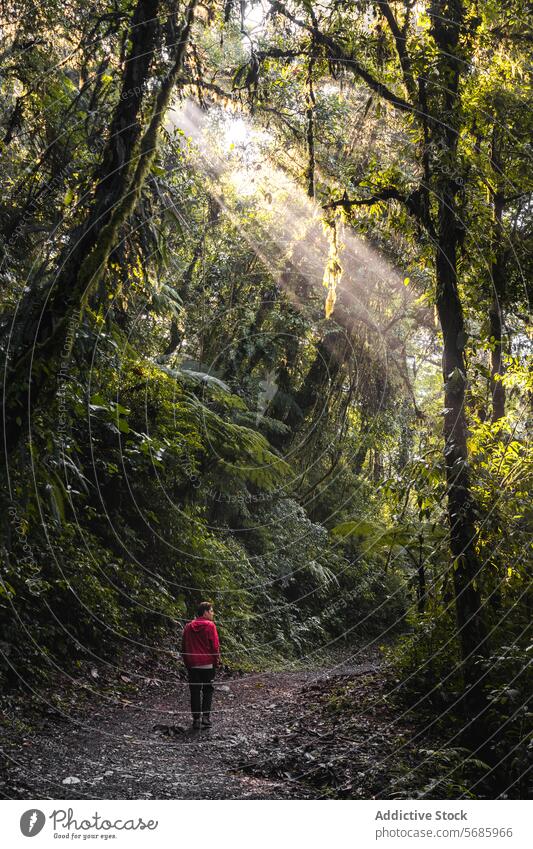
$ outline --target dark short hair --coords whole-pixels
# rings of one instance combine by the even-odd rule
[[[205,613],[213,608],[213,604],[212,603],[207,601],[203,601],[198,605],[197,610],[197,616],[200,617],[204,615]]]

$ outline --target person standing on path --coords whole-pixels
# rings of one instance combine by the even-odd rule
[[[210,716],[213,693],[213,681],[215,677],[216,668],[220,666],[220,646],[218,634],[214,619],[214,610],[211,602],[202,602],[198,605],[196,618],[187,624],[183,630],[181,652],[182,658],[188,672],[193,723],[193,729],[208,728],[212,725]]]

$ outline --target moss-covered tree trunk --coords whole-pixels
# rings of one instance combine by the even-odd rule
[[[438,200],[436,257],[436,305],[443,336],[444,426],[444,455],[447,484],[449,529],[456,614],[467,703],[472,710],[480,710],[483,701],[475,655],[486,652],[485,633],[480,592],[481,566],[476,551],[477,535],[469,474],[465,397],[467,374],[465,355],[466,335],[464,316],[458,288],[457,253],[460,236],[456,197],[459,189],[460,163],[456,152],[462,119],[459,87],[463,64],[460,40],[464,23],[464,11],[460,0],[452,2],[435,2],[430,5],[432,32],[439,49],[441,72],[447,82],[439,98],[441,102],[440,120],[433,122],[435,138],[444,154],[434,171],[435,192]]]
[[[125,60],[121,92],[111,126],[112,131],[104,154],[93,205],[81,227],[73,234],[56,276],[43,301],[32,293],[28,294],[32,301],[19,308],[20,321],[15,320],[3,399],[4,419],[4,449],[8,455],[19,442],[32,410],[47,390],[52,391],[56,371],[62,352],[67,353],[75,324],[91,292],[95,290],[103,274],[120,229],[134,209],[156,153],[158,133],[182,64],[198,0],[190,1],[183,24],[175,30],[175,40],[172,46],[172,66],[162,81],[148,125],[143,134],[139,117],[158,32],[158,0],[138,0],[131,24],[129,52]]]
[[[503,319],[502,306],[505,290],[505,254],[503,244],[503,227],[502,223],[504,200],[501,192],[496,192],[494,199],[494,223],[493,256],[491,271],[492,297],[489,313],[491,349],[491,384],[492,406],[492,421],[497,422],[505,416],[505,389],[501,379],[504,371],[503,362]]]
[[[467,440],[467,425],[465,407],[466,367],[464,354],[465,332],[463,313],[457,287],[456,257],[457,235],[454,208],[453,190],[443,191],[440,204],[439,250],[437,256],[437,308],[443,335],[444,425],[444,453],[447,483],[449,529],[456,611],[465,681],[475,701],[480,701],[476,683],[478,676],[475,666],[475,654],[483,650],[485,636],[479,587],[481,566],[476,553],[476,531],[470,487]]]

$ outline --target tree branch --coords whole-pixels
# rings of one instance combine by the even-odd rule
[[[372,205],[387,200],[394,199],[406,204],[408,199],[407,196],[401,194],[398,189],[392,187],[388,187],[373,195],[365,198],[358,198],[350,199],[345,191],[342,197],[323,205],[323,209],[336,209],[341,207],[347,212],[352,206]]]
[[[347,54],[334,38],[320,31],[316,25],[312,25],[296,17],[278,0],[274,0],[271,5],[273,11],[283,15],[296,26],[312,34],[315,44],[324,47],[327,52],[328,58],[351,71],[362,79],[375,92],[401,111],[410,113],[417,112],[417,107],[394,93],[383,83],[378,80],[357,61],[354,57]]]
[[[384,201],[392,200],[396,200],[403,204],[411,215],[418,220],[420,224],[424,227],[429,236],[434,239],[436,235],[434,227],[430,217],[425,214],[424,206],[421,201],[424,193],[424,188],[420,186],[408,195],[403,194],[395,187],[386,187],[372,195],[365,198],[358,198],[350,199],[345,191],[342,197],[323,205],[323,209],[332,209],[343,208],[347,213],[353,206],[371,206]]]
[[[399,60],[406,89],[412,101],[416,103],[417,97],[417,87],[412,73],[410,57],[406,48],[406,40],[405,36],[400,29],[393,12],[387,0],[376,0],[377,5],[381,11],[387,22],[394,39]]]

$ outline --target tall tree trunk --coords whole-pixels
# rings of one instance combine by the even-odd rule
[[[464,25],[465,11],[461,0],[430,0],[429,7],[432,34],[438,47],[441,72],[446,83],[439,94],[440,110],[437,123],[433,124],[434,141],[438,141],[444,154],[434,168],[435,188],[438,201],[436,259],[436,305],[443,336],[444,424],[444,456],[447,482],[448,512],[455,603],[465,691],[465,704],[467,711],[475,716],[483,703],[483,694],[476,663],[476,654],[486,654],[486,638],[479,586],[481,566],[476,553],[476,528],[470,487],[465,403],[466,367],[464,352],[466,337],[463,311],[458,289],[457,272],[457,251],[460,235],[456,206],[460,169],[457,150],[462,118],[459,85],[464,62],[460,41]],[[483,722],[469,728],[471,734],[482,734]]]
[[[466,370],[464,347],[466,338],[463,313],[457,287],[456,255],[457,233],[455,210],[454,184],[449,182],[443,186],[439,204],[438,252],[436,259],[437,293],[437,309],[444,340],[443,363],[444,395],[444,452],[447,482],[449,525],[455,600],[465,684],[468,690],[469,702],[479,705],[481,697],[474,655],[485,651],[485,631],[482,614],[479,586],[480,576],[480,565],[475,549],[476,532],[470,488],[465,407]]]
[[[342,330],[336,330],[325,335],[317,344],[315,357],[295,398],[295,405],[290,410],[285,422],[293,430],[309,415],[314,407],[320,400],[324,400],[327,387],[333,386],[351,350],[347,342],[346,335]]]
[[[179,285],[178,294],[182,304],[186,304],[189,296],[190,288],[196,267],[201,257],[205,242],[206,232],[204,232],[195,247],[192,258],[185,271]],[[169,356],[176,351],[181,340],[178,321],[177,317],[172,317],[169,335],[169,340],[164,352],[165,356]]]
[[[417,568],[417,577],[418,581],[417,594],[417,608],[420,615],[424,614],[426,605],[426,580],[422,549],[420,549],[419,564]]]
[[[296,334],[288,333],[283,340],[284,352],[277,366],[276,373],[277,392],[269,405],[269,415],[284,422],[288,416],[293,414],[292,408],[294,403],[292,395],[294,381],[294,365],[297,359],[300,341]],[[290,435],[272,433],[270,437],[271,443],[279,450],[284,449],[290,439]]]
[[[307,193],[310,198],[315,198],[315,131],[314,127],[315,121],[315,112],[316,102],[313,85],[313,68],[315,60],[314,55],[309,59],[307,85],[308,89],[306,107],[306,137],[308,160],[306,172]]]
[[[257,337],[260,333],[264,323],[274,308],[280,293],[279,287],[274,284],[265,287],[261,295],[261,299],[253,321],[238,342],[233,358],[229,362],[225,374],[227,378],[241,376],[245,373],[250,374],[265,356],[264,350],[257,342]]]
[[[492,406],[492,421],[496,422],[505,416],[505,389],[501,379],[504,372],[502,352],[503,336],[503,326],[502,303],[505,291],[505,255],[503,243],[503,232],[502,219],[504,203],[502,192],[496,192],[494,199],[494,223],[493,258],[491,270],[492,298],[489,314],[491,343],[491,384]]]

